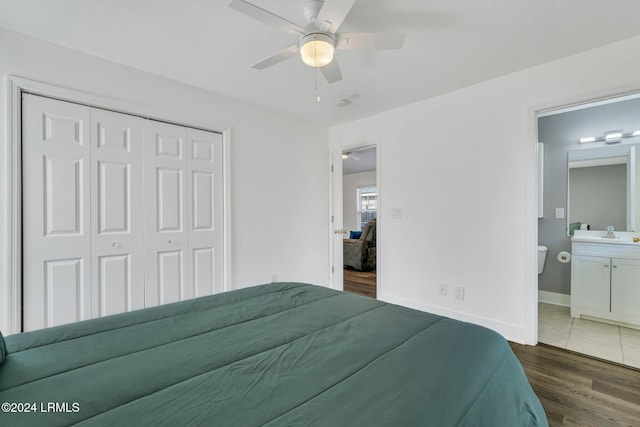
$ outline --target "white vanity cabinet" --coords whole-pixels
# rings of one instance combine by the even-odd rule
[[[636,259],[626,259],[614,258],[612,262],[611,283],[611,312],[626,317],[640,319],[640,260]]]
[[[574,255],[572,259],[571,272],[571,316],[580,318],[580,314],[591,312],[610,312],[610,286],[611,278],[610,274],[611,258],[605,257]]]
[[[640,325],[640,245],[636,244],[630,245],[620,244],[577,242],[573,241],[572,246],[573,255],[571,265],[571,317],[588,316],[618,322]]]

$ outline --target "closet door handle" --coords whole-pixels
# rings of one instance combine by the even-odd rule
[[[618,268],[618,266],[617,265],[613,265],[613,268]]]
[[[113,248],[118,248],[120,247],[120,243],[118,242],[113,242],[112,245]]]
[[[604,264],[605,269],[606,268],[609,268],[609,265],[608,264]]]

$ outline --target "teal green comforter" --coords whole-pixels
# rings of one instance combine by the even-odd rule
[[[507,342],[494,332],[478,326],[316,286],[297,283],[275,283],[93,320],[5,337],[8,355],[0,369],[0,426],[54,426],[76,424],[83,426],[260,426],[547,426],[545,414]]]

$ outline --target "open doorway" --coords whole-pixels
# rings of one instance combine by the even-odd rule
[[[636,94],[546,112],[538,115],[538,140],[544,143],[543,196],[543,210],[538,222],[538,244],[544,249],[539,253],[538,298],[538,337],[540,342],[640,369],[640,298],[637,275],[640,270],[640,244],[633,239],[640,236],[638,228],[640,209],[640,177],[636,157],[640,150],[640,95]],[[611,238],[602,238],[612,226]]]
[[[343,257],[343,290],[349,292],[377,299],[377,262],[378,257],[377,238],[379,199],[377,177],[377,149],[376,145],[345,150],[342,154],[342,222],[343,237],[342,241]]]

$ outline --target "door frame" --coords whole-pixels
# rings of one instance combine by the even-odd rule
[[[376,147],[376,175],[377,199],[377,226],[376,244],[377,248],[376,255],[376,293],[379,300],[382,293],[381,270],[381,257],[382,237],[381,226],[384,220],[381,185],[381,160],[382,140],[378,138],[371,140],[361,140],[345,143],[339,141],[330,145],[330,183],[329,187],[330,199],[329,242],[329,267],[330,287],[337,290],[343,290],[344,281],[343,276],[343,256],[342,235],[333,233],[337,229],[342,229],[344,223],[343,212],[343,184],[342,155],[343,151],[353,151],[367,147]]]
[[[640,92],[640,87],[634,84],[623,87],[613,87],[561,97],[529,106],[527,113],[529,120],[528,162],[527,185],[527,223],[534,225],[526,234],[529,239],[525,251],[527,258],[531,260],[525,279],[530,285],[526,286],[527,292],[527,300],[532,302],[525,306],[532,311],[524,315],[532,322],[527,329],[528,343],[536,346],[539,342],[538,338],[539,334],[538,309],[540,297],[540,292],[538,288],[537,259],[538,254],[537,249],[539,242],[538,232],[539,226],[539,213],[538,187],[543,184],[544,170],[539,167],[537,152],[540,139],[538,125],[539,118],[543,115],[557,114],[581,108],[586,104],[591,104],[595,105],[608,103],[613,100],[620,101],[630,97],[636,98]]]
[[[229,128],[222,131],[187,123],[177,122],[166,116],[166,112],[156,108],[131,103],[28,79],[17,76],[8,75],[5,83],[6,95],[6,139],[5,160],[0,160],[0,170],[4,167],[4,175],[0,175],[0,203],[3,208],[0,212],[0,277],[0,330],[7,335],[21,332],[22,328],[22,191],[21,181],[22,165],[21,153],[22,141],[21,129],[22,93],[28,93],[132,115],[178,125],[222,134],[223,138],[223,267],[223,291],[231,290],[231,249],[230,238],[231,220],[229,199],[230,179],[230,148],[231,132]]]

